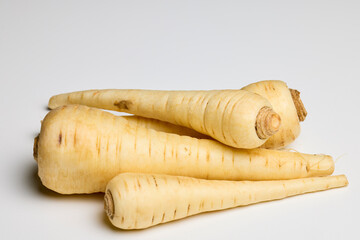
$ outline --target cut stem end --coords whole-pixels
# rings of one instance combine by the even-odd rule
[[[38,143],[40,134],[38,134],[34,139],[33,152],[33,156],[35,160],[36,161],[37,161],[38,155]]]
[[[111,191],[109,190],[106,191],[104,198],[104,208],[107,214],[110,219],[113,219],[114,217],[115,212],[114,203]]]
[[[266,139],[273,135],[279,130],[281,123],[281,119],[279,115],[275,112],[274,112],[272,108],[268,107],[265,107],[261,108],[258,114],[256,119],[256,123],[255,127],[257,134],[260,139]]]
[[[300,122],[304,121],[307,115],[307,112],[303,103],[300,97],[300,92],[297,90],[293,89],[289,89],[295,106],[299,120]]]

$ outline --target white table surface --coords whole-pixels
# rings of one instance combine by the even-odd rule
[[[359,239],[359,196],[360,108],[359,85],[360,77],[360,1],[327,1],[323,0],[301,1],[146,1],[42,0],[26,1],[16,0],[10,1],[0,0],[0,98],[1,118],[0,184],[1,194],[0,203],[1,239],[265,239]],[[265,79],[280,79],[286,81],[290,87],[299,89],[309,114],[302,126],[302,134],[291,147],[301,152],[330,154],[337,160],[335,174],[347,174],[350,183],[348,187],[218,212],[204,214],[140,231],[121,231],[112,227],[104,214],[102,194],[88,195],[62,196],[43,187],[37,175],[37,168],[32,156],[33,139],[39,131],[40,121],[48,111],[46,107],[49,97],[55,94],[78,90],[100,88],[185,89],[212,89],[239,88],[249,83]]]

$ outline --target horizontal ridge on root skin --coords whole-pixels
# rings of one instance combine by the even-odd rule
[[[105,196],[105,209],[110,220],[113,225],[119,228],[126,229],[144,229],[159,224],[183,218],[204,212],[214,211],[266,201],[280,199],[305,193],[313,192],[346,186],[348,183],[347,179],[344,175],[287,180],[263,181],[230,181],[204,180],[186,177],[149,174],[123,173],[117,176],[108,183]],[[129,188],[124,187],[125,183]]]
[[[68,104],[80,104],[98,108],[129,113],[144,117],[157,119],[190,128],[209,136],[227,145],[238,148],[244,148],[249,149],[258,147],[263,144],[273,134],[279,130],[281,118],[273,111],[267,115],[261,114],[261,109],[266,108],[272,109],[271,105],[267,99],[259,95],[248,91],[238,90],[185,91],[136,90],[107,89],[109,90],[92,90],[62,94],[51,97],[48,105],[51,109]],[[269,118],[278,120],[276,121],[265,121]],[[266,118],[258,120],[258,116]]]
[[[137,172],[187,176],[206,179],[243,180],[263,180],[288,179],[315,176],[325,176],[331,174],[334,169],[333,159],[327,155],[316,155],[265,149],[235,149],[222,144],[214,140],[199,139],[156,131],[133,124],[124,118],[93,108],[77,105],[68,105],[56,109],[49,112],[43,121],[39,137],[36,141],[38,173],[43,184],[54,191],[67,194],[80,193],[104,192],[107,182],[116,175],[123,172]]]

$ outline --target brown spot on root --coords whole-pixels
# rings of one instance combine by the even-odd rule
[[[166,148],[167,150],[166,146],[167,145],[165,145],[163,153],[163,162],[165,163],[167,158],[166,157]]]
[[[199,211],[201,211],[204,207],[204,205],[205,203],[203,199],[200,203],[199,207]]]
[[[139,188],[140,189],[141,189],[141,185],[139,179],[137,179],[137,184]]]
[[[272,108],[268,107],[265,107],[261,108],[257,116],[256,120],[255,127],[257,134],[260,139],[266,139],[273,135],[274,134],[279,130],[281,123],[281,119],[279,115],[275,112],[274,112]]]
[[[96,147],[99,157],[100,156],[101,148],[101,140],[98,136],[97,138]]]
[[[127,182],[126,181],[125,179],[124,181],[123,181],[126,192],[128,192],[129,191]]]
[[[38,155],[38,146],[39,138],[40,134],[38,134],[34,139],[33,152],[33,156],[36,161],[37,161]]]
[[[191,204],[188,204],[187,213],[187,215],[189,215]]]
[[[180,104],[181,106],[183,104],[185,100],[185,96],[183,96],[181,101]]]
[[[74,136],[74,140],[72,141],[74,141],[73,145],[75,146],[76,145],[76,141],[77,137],[76,139],[77,133],[75,129]]]
[[[104,204],[105,211],[109,218],[112,219],[113,219],[115,214],[115,210],[114,203],[111,191],[109,190],[105,193],[104,200],[105,200],[104,202],[105,206]]]
[[[300,122],[304,121],[307,115],[307,112],[303,103],[300,97],[300,92],[297,90],[293,89],[289,89],[295,106],[299,120]]]
[[[151,159],[151,151],[152,153],[151,148],[151,137],[149,137],[149,156]]]
[[[151,177],[153,178],[156,188],[158,188],[158,185],[155,177],[153,176]]]
[[[206,162],[209,163],[210,161],[210,153],[209,149],[206,153]]]
[[[60,131],[58,139],[59,145],[61,145],[62,141],[62,134]]]
[[[215,136],[216,136],[215,133],[214,129],[210,129],[212,130],[212,134]]]
[[[114,104],[114,106],[118,107],[121,110],[129,110],[130,106],[131,108],[132,103],[131,101],[123,100],[119,101],[116,101]]]

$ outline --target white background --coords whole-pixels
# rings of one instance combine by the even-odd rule
[[[2,239],[221,239],[359,239],[359,171],[360,99],[359,94],[360,44],[360,0],[264,1],[155,1],[97,1],[93,0],[39,1],[0,0],[0,81],[1,135],[0,175],[1,203],[0,221]],[[41,120],[47,112],[46,106],[50,95],[71,91],[98,88],[189,89],[211,89],[240,88],[248,83],[267,79],[282,79],[291,87],[300,90],[309,114],[302,126],[302,134],[291,147],[303,152],[331,154],[337,160],[335,174],[347,174],[350,183],[348,187],[218,212],[204,214],[140,231],[121,231],[112,227],[104,214],[102,194],[88,195],[62,196],[44,188],[37,176],[36,164],[32,157],[33,139],[39,130]]]

